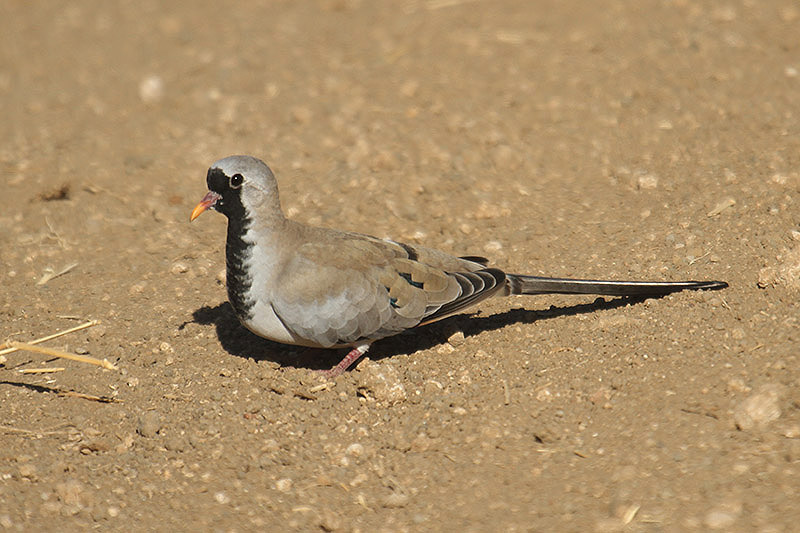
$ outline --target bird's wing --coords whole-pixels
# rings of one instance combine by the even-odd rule
[[[435,321],[455,313],[492,295],[504,286],[506,276],[497,269],[487,269],[472,260],[453,257],[438,251],[379,239],[363,235],[313,229],[298,242],[296,248],[278,276],[271,297],[272,308],[288,330],[308,342],[325,347],[375,340],[395,334],[418,325]]]

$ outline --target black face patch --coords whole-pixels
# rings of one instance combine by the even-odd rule
[[[241,188],[231,188],[230,183],[230,178],[220,168],[209,168],[207,175],[207,185],[208,189],[220,195],[221,199],[216,202],[214,209],[228,217],[229,221],[233,222],[237,219],[243,219],[246,215],[241,200]]]

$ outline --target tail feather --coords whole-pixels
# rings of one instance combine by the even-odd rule
[[[510,294],[532,295],[541,294],[583,294],[617,296],[660,296],[685,290],[717,290],[729,287],[725,281],[690,281],[668,282],[625,281],[591,280],[541,277],[515,274],[506,274]]]

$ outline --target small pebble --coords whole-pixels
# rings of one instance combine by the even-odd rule
[[[214,499],[219,503],[224,505],[230,502],[230,497],[223,491],[219,491],[221,492],[216,492],[214,495]]]
[[[146,438],[152,438],[156,436],[161,428],[161,418],[158,411],[148,411],[141,415],[137,429],[137,433]]]
[[[397,371],[391,365],[385,364],[377,364],[367,359],[359,365],[359,379],[358,388],[377,401],[384,402],[391,405],[406,400],[407,396],[405,387],[401,381]]]
[[[37,476],[37,469],[35,465],[28,463],[26,463],[19,466],[18,470],[20,477],[25,478],[30,480],[34,480]]]
[[[290,478],[283,478],[276,481],[275,487],[277,491],[283,492],[287,492],[291,490],[293,483]]]
[[[185,273],[188,271],[188,267],[185,263],[179,262],[177,262],[172,265],[170,272],[173,274],[178,274]]]
[[[494,240],[486,243],[483,248],[485,252],[493,253],[497,252],[503,249],[503,244],[498,241]]]
[[[364,446],[359,443],[353,443],[346,448],[345,453],[350,456],[357,457],[361,457],[364,453]]]
[[[163,100],[165,92],[163,79],[159,76],[155,75],[151,75],[143,78],[139,85],[139,95],[141,100],[146,104],[155,104]]]
[[[734,410],[734,421],[738,429],[744,431],[763,426],[777,419],[781,416],[781,412],[779,401],[781,394],[781,388],[776,385],[766,385],[737,405]]]
[[[643,190],[650,190],[654,189],[658,187],[658,177],[652,174],[645,174],[638,177],[637,182],[637,188]]]
[[[452,353],[456,350],[455,349],[452,344],[446,343],[448,344],[442,344],[437,347],[436,349],[436,353],[444,355]]]
[[[733,378],[728,381],[727,388],[728,392],[739,393],[746,393],[752,391],[751,387],[747,386],[743,380],[739,378]]]
[[[463,331],[457,330],[451,334],[448,338],[448,343],[453,346],[457,346],[462,345],[465,341],[465,337]]]
[[[735,502],[727,502],[719,505],[709,511],[704,518],[704,523],[709,529],[718,530],[729,530],[734,524],[741,513],[742,509],[741,503]]]
[[[404,494],[394,492],[386,497],[383,502],[383,506],[387,508],[402,508],[406,506],[409,501],[409,497]]]
[[[133,295],[140,294],[144,291],[147,285],[147,283],[143,281],[132,285],[129,289],[129,294]]]
[[[56,485],[55,490],[56,494],[61,502],[67,505],[81,505],[86,495],[85,494],[84,486],[78,481],[73,479],[69,479]]]

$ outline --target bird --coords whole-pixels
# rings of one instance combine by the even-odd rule
[[[729,286],[725,281],[623,281],[556,278],[509,273],[489,265],[489,259],[477,256],[454,256],[442,251],[363,234],[309,225],[287,218],[281,208],[276,177],[262,160],[248,155],[234,155],[215,161],[206,173],[208,191],[191,213],[190,222],[209,209],[222,213],[228,219],[226,245],[226,285],[229,302],[242,325],[256,335],[279,343],[316,348],[350,348],[342,360],[325,374],[331,379],[343,373],[367,352],[372,342],[449,317],[494,296],[557,294],[585,294],[626,297],[658,297],[684,290],[717,290]]]

